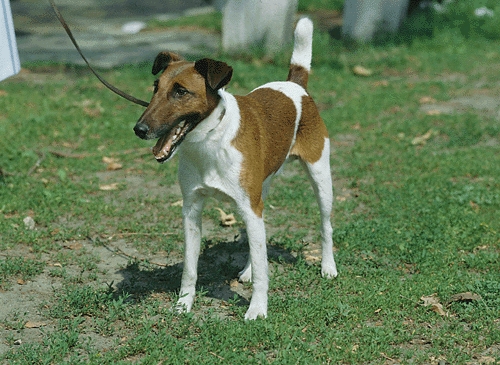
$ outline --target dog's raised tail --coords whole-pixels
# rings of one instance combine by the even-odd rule
[[[294,36],[294,47],[291,59],[287,81],[295,82],[305,88],[307,88],[308,77],[311,67],[312,51],[313,23],[309,18],[301,18],[296,26]]]

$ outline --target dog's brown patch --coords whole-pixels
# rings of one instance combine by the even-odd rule
[[[245,96],[236,96],[240,112],[240,126],[237,136],[232,142],[236,149],[242,153],[243,157],[242,170],[240,178],[240,182],[249,195],[252,209],[257,216],[261,217],[263,209],[262,192],[262,185],[265,179],[280,168],[284,162],[289,151],[295,129],[296,109],[292,100],[279,91],[268,88],[260,88]]]
[[[302,112],[295,143],[291,151],[291,155],[297,156],[306,162],[313,163],[320,159],[324,146],[325,138],[328,138],[328,132],[324,123],[312,98],[307,95],[302,98]]]

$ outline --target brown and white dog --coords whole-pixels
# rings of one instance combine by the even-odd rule
[[[158,162],[165,162],[179,151],[179,180],[183,197],[183,219],[185,234],[185,255],[180,294],[176,309],[180,311],[190,311],[194,300],[201,237],[202,209],[206,197],[227,198],[234,202],[245,224],[250,248],[250,255],[247,265],[239,274],[240,281],[253,282],[253,294],[244,319],[254,319],[267,316],[268,292],[268,268],[265,230],[263,216],[264,201],[272,178],[280,169],[287,159],[298,158],[309,175],[321,211],[322,256],[322,276],[329,278],[338,276],[333,255],[332,228],[330,220],[333,198],[328,133],[314,102],[306,90],[312,54],[312,41],[313,25],[309,19],[303,18],[298,22],[295,32],[295,42],[287,81],[266,83],[245,96],[235,96],[223,90],[231,78],[233,70],[226,63],[209,59],[202,59],[193,63],[182,60],[176,53],[162,52],[157,56],[153,66],[153,75],[163,71],[155,83],[154,96],[134,128],[136,135],[143,139],[159,139],[152,150]]]

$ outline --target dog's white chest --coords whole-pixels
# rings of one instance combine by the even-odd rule
[[[218,108],[188,136],[179,150],[179,179],[183,193],[197,193],[207,196],[212,196],[219,199],[229,197],[234,200],[240,198],[242,193],[240,177],[243,156],[231,143],[237,133],[240,119],[239,112],[233,96],[225,93],[223,103],[225,107],[225,114],[222,120],[218,119],[221,112]]]

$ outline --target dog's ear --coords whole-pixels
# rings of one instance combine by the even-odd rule
[[[217,90],[223,87],[228,84],[231,79],[233,71],[232,67],[223,62],[205,58],[195,62],[195,70],[199,73],[205,78],[206,82],[212,90]]]
[[[157,55],[153,64],[152,70],[152,74],[155,75],[159,73],[161,71],[165,70],[171,62],[179,61],[182,60],[182,57],[175,53],[166,51],[162,51],[164,52],[161,52]]]

